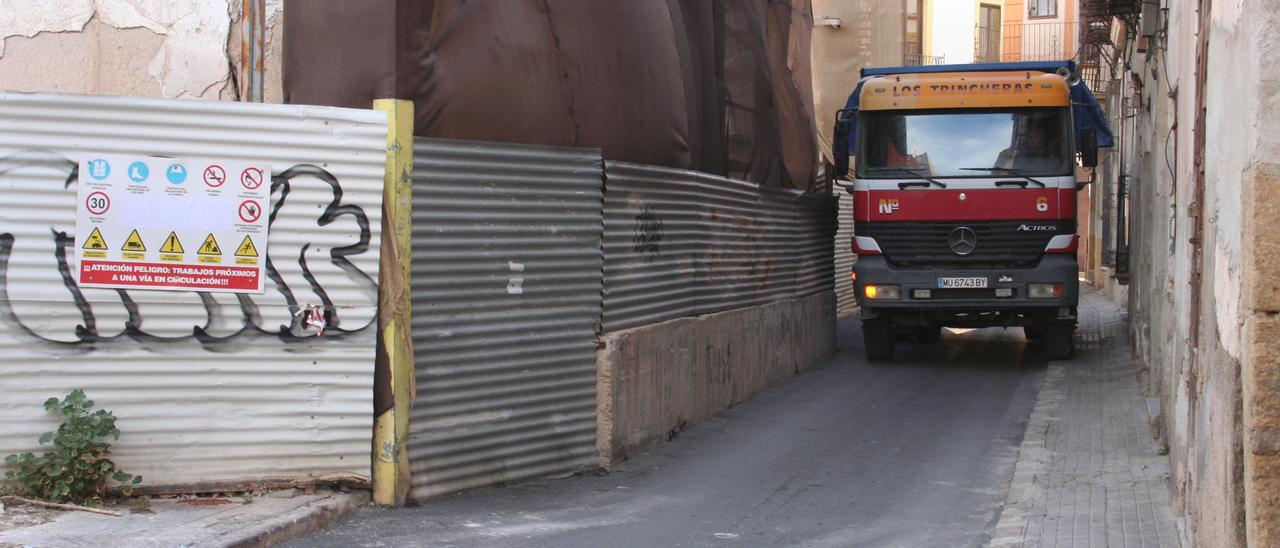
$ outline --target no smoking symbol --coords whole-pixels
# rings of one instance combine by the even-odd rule
[[[258,189],[262,184],[263,180],[263,172],[259,169],[250,167],[243,170],[240,178],[243,186],[250,190]]]
[[[225,182],[226,178],[225,170],[220,165],[210,165],[203,170],[203,179],[206,184],[211,187],[219,187]]]
[[[247,223],[252,223],[258,221],[261,217],[262,213],[262,209],[256,200],[246,200],[239,205],[238,213],[241,220]]]
[[[86,199],[86,208],[91,214],[98,215],[104,214],[110,208],[110,199],[104,192],[96,191],[89,194]]]

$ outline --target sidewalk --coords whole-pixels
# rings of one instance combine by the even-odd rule
[[[1169,463],[1150,433],[1146,403],[1139,392],[1130,355],[1123,309],[1092,290],[1085,290],[1081,300],[1076,356],[1073,360],[1050,363],[1023,440],[1009,492],[992,540],[991,546],[1178,546],[1179,536],[1169,505]]]
[[[325,527],[335,518],[364,504],[368,499],[368,492],[301,494],[301,490],[288,489],[251,499],[227,498],[154,499],[148,512],[131,512],[125,507],[120,517],[72,511],[51,513],[52,522],[0,531],[0,546],[67,547],[129,546],[136,547],[269,546]],[[26,512],[21,507],[8,506],[2,512]]]

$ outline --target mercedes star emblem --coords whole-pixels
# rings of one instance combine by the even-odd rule
[[[971,254],[976,249],[977,241],[977,237],[975,232],[971,228],[962,226],[955,229],[950,233],[948,240],[950,249],[957,255],[964,256]]]

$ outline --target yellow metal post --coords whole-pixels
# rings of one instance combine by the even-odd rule
[[[413,102],[407,100],[382,99],[374,101],[374,109],[387,112],[388,126],[381,230],[381,253],[379,286],[378,353],[389,373],[385,378],[389,385],[374,389],[391,396],[393,402],[375,416],[373,459],[373,497],[375,504],[400,506],[406,503],[410,486],[408,459],[406,447],[410,404],[415,394],[413,354],[410,327],[411,210],[411,189],[413,158]]]

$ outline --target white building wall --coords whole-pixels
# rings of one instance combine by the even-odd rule
[[[973,3],[965,0],[937,0],[932,5],[931,16],[933,33],[931,54],[945,56],[947,64],[960,64],[973,62],[974,58],[976,15]]]

